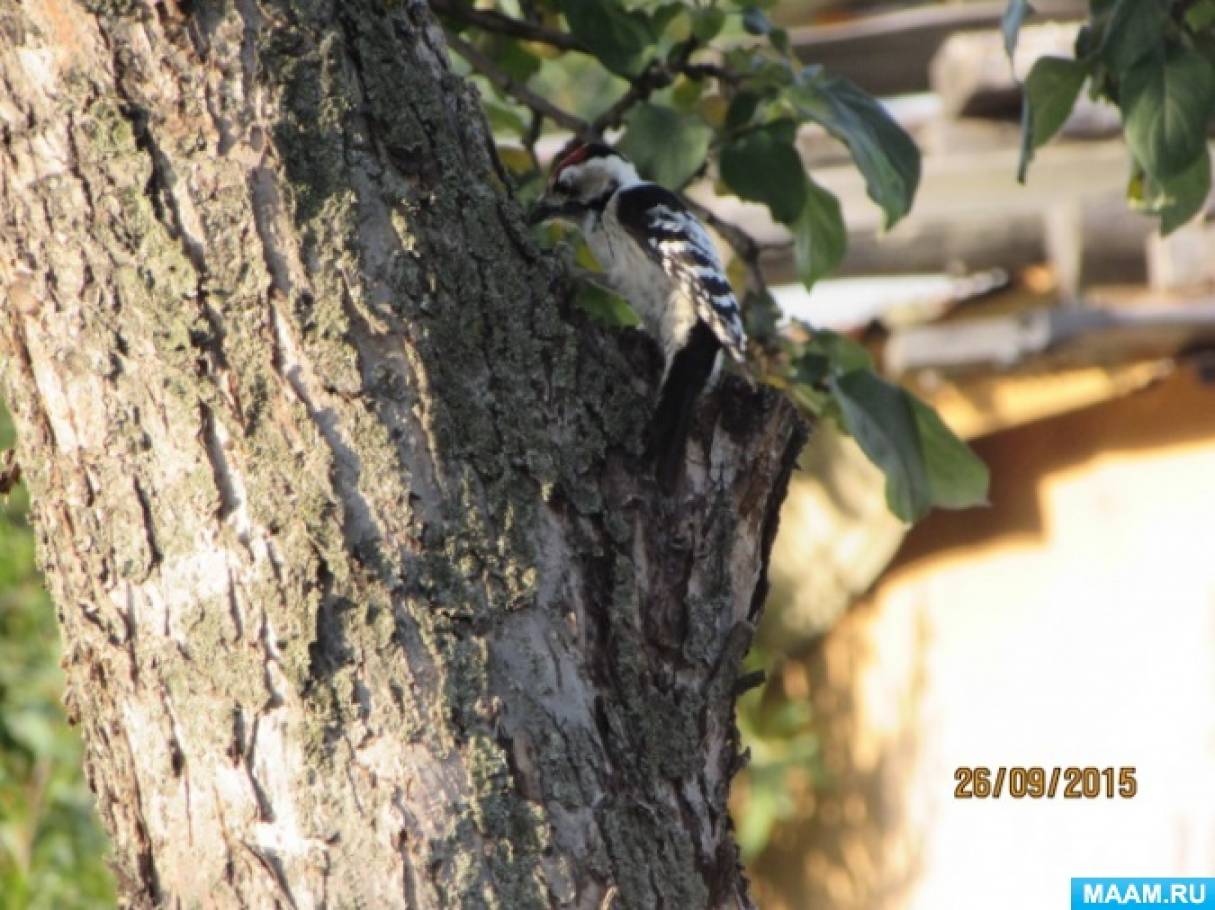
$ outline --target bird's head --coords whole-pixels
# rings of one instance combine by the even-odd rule
[[[580,142],[564,150],[553,166],[545,193],[532,209],[529,219],[533,224],[552,218],[561,218],[576,221],[589,211],[600,209],[617,189],[639,181],[638,171],[623,155],[602,142]]]

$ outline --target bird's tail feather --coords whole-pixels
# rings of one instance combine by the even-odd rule
[[[699,395],[711,378],[721,346],[711,330],[703,321],[697,321],[689,336],[688,342],[673,358],[661,389],[658,404],[650,424],[648,452],[655,463],[656,476],[662,490],[668,494],[673,491],[685,458],[686,445]]]

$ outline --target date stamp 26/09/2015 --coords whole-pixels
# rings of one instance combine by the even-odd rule
[[[962,766],[954,771],[954,797],[958,799],[998,799],[1004,797],[1016,799],[1096,799],[1133,798],[1139,792],[1135,767],[1012,767]]]

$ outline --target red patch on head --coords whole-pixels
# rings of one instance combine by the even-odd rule
[[[568,167],[582,162],[587,159],[591,147],[589,143],[578,143],[571,149],[560,156],[553,167],[549,180],[550,185],[555,182],[560,173]]]

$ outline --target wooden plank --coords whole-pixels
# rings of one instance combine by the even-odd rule
[[[929,69],[929,86],[942,100],[944,114],[949,117],[1005,117],[1019,120],[1022,93],[1021,84],[1037,59],[1043,56],[1071,57],[1078,30],[1078,23],[1051,23],[1023,28],[1011,66],[1004,49],[1002,32],[996,30],[956,33],[947,38],[933,57]]]
[[[889,233],[881,232],[881,211],[868,199],[863,178],[851,163],[812,169],[815,179],[839,197],[849,229],[849,253],[839,274],[848,275],[1014,268],[1047,259],[1047,215],[1061,204],[1079,206],[1083,240],[1081,273],[1089,280],[1144,280],[1144,241],[1155,228],[1154,220],[1127,210],[1124,194],[1128,170],[1127,153],[1120,139],[1050,145],[1039,152],[1025,187],[1015,181],[1018,152],[1015,148],[995,148],[967,153],[926,155],[921,184],[912,212]],[[792,277],[791,237],[786,228],[773,222],[765,208],[729,197],[715,197],[704,184],[691,193],[724,219],[740,225],[763,243],[779,246],[764,257],[765,270],[776,284]]]
[[[1094,365],[1171,357],[1194,346],[1215,343],[1215,298],[1208,296],[1163,299],[1143,297],[1136,305],[1113,306],[1084,303],[898,329],[891,335],[883,351],[883,369],[895,376],[927,369],[945,375],[1008,370],[1026,364]]]
[[[1147,244],[1147,259],[1149,284],[1154,290],[1163,291],[1185,290],[1208,286],[1215,282],[1215,228],[1197,219],[1166,237],[1154,235],[1149,238]]]
[[[1096,200],[1124,193],[1129,168],[1125,146],[1119,139],[1049,146],[1039,151],[1025,186],[1016,183],[1018,149],[1010,148],[960,154],[929,155],[924,158],[921,181],[911,213],[894,228],[892,234],[912,234],[927,224],[944,220],[972,223],[1021,213],[1038,214],[1062,200]],[[864,179],[855,166],[850,163],[812,170],[814,179],[839,197],[850,231],[881,231],[882,211],[868,197]],[[763,242],[789,241],[788,231],[771,220],[765,207],[728,197],[711,197],[702,185],[691,194],[725,218],[741,224]]]
[[[798,58],[805,63],[821,64],[831,73],[847,77],[872,93],[885,96],[921,91],[929,87],[929,63],[945,39],[955,32],[998,28],[1006,5],[1001,1],[924,6],[872,16],[845,23],[790,29],[791,42]],[[1034,4],[1037,13],[1030,21],[1037,22],[1084,19],[1089,9],[1086,0],[1038,0]]]
[[[1021,112],[1022,85],[1036,61],[1043,56],[1071,58],[1080,23],[1055,23],[1026,26],[1021,33],[1012,67],[1004,50],[1002,33],[997,30],[956,33],[945,40],[930,64],[929,81],[935,96],[940,99],[942,118],[1001,118],[1019,124]],[[1121,119],[1116,107],[1106,102],[1092,100],[1087,93],[1082,91],[1063,129],[1063,135],[1093,138],[1120,133]]]

